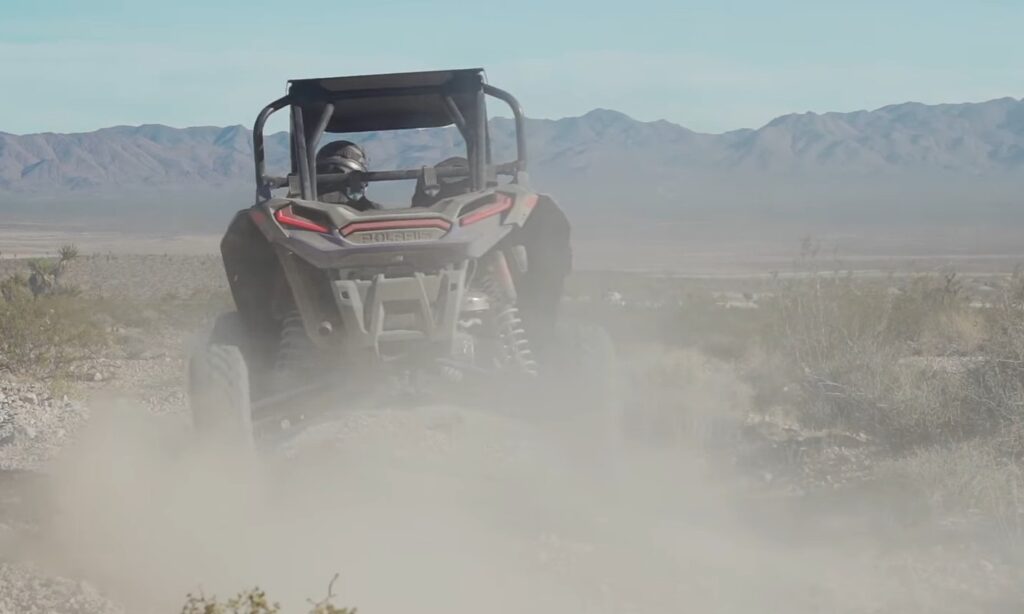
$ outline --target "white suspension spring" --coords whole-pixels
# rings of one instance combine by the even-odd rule
[[[508,306],[500,311],[496,319],[498,335],[501,341],[504,351],[506,364],[515,365],[523,372],[530,375],[538,375],[538,366],[531,349],[529,341],[517,308],[513,306]]]

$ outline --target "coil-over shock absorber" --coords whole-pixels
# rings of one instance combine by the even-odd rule
[[[496,317],[497,331],[504,353],[504,361],[510,365],[514,365],[521,371],[530,375],[538,375],[538,366],[533,356],[529,341],[517,308],[513,306],[503,307]]]
[[[498,249],[489,256],[482,277],[482,287],[494,303],[496,332],[501,348],[501,361],[504,365],[514,367],[524,373],[537,376],[538,366],[531,349],[529,340],[516,304],[517,294],[506,257],[502,250]]]

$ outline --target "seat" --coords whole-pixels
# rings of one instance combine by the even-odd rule
[[[467,158],[455,156],[447,159],[432,167],[424,167],[417,180],[414,190],[411,203],[411,207],[429,207],[444,199],[461,194],[468,193],[471,189],[471,180],[469,176],[469,166]],[[466,169],[467,177],[438,177],[437,170],[456,167]]]

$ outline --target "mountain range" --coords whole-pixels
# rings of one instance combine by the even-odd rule
[[[538,187],[555,194],[573,214],[642,211],[652,216],[671,217],[682,211],[759,211],[845,215],[894,210],[921,212],[1018,211],[1024,205],[1024,99],[1004,98],[977,103],[931,105],[908,103],[849,113],[805,113],[780,116],[762,127],[715,134],[698,133],[668,121],[641,122],[613,110],[597,109],[579,117],[527,120],[531,176]],[[243,126],[174,128],[162,125],[116,126],[86,133],[17,135],[0,132],[0,212],[21,215],[76,207],[75,203],[125,203],[124,207],[147,210],[170,199],[229,202],[225,195],[252,194],[251,132]],[[462,142],[454,128],[361,134],[374,169],[409,168],[434,163],[459,152]],[[494,117],[490,125],[496,159],[510,157],[515,143],[512,120]],[[281,171],[287,165],[287,134],[275,133],[266,138],[269,167]],[[219,211],[243,207],[245,201],[234,200],[215,209]],[[391,199],[403,198],[383,189]]]

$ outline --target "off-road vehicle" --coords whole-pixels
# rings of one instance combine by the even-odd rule
[[[603,404],[611,345],[601,330],[559,322],[559,308],[564,281],[571,268],[570,228],[566,217],[553,199],[529,188],[524,114],[514,96],[487,83],[481,68],[289,81],[287,94],[263,108],[253,128],[256,204],[235,214],[220,247],[236,311],[221,315],[189,360],[189,394],[194,423],[199,433],[248,441],[310,412],[312,394],[320,411],[344,410],[383,390],[401,389],[417,398],[476,391],[478,401],[496,406],[511,399],[534,409],[538,401],[558,397],[558,406]],[[464,159],[415,168],[317,174],[319,146],[349,134],[446,127],[457,131],[465,145]],[[416,181],[409,203],[363,210],[342,202],[327,202],[321,196],[354,179],[372,187],[375,182]],[[287,108],[290,118],[290,173],[275,177],[267,171],[264,130],[270,115]],[[494,162],[486,105],[491,98],[509,106],[515,125],[515,160]]]

